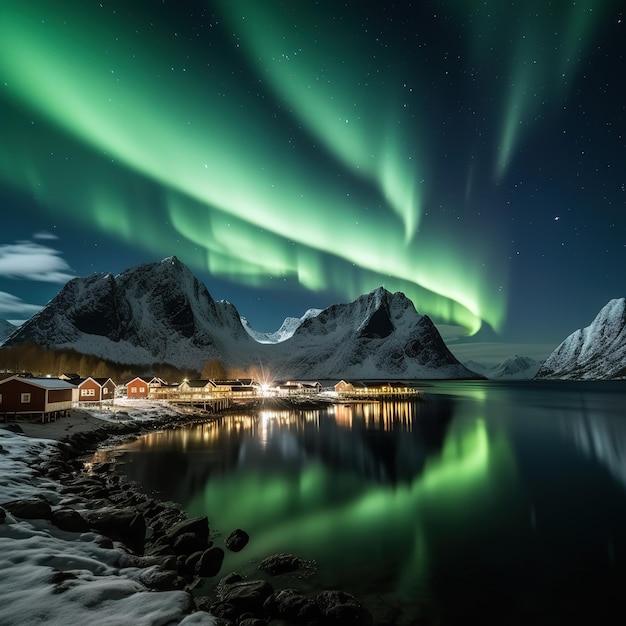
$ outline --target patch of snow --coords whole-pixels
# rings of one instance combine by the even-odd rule
[[[142,569],[122,566],[124,551],[114,543],[114,548],[104,548],[99,545],[100,536],[95,533],[76,533],[61,531],[46,520],[20,520],[7,512],[5,522],[0,524],[0,587],[3,593],[0,608],[0,623],[15,626],[66,626],[92,624],[112,626],[124,623],[140,626],[152,626],[182,624],[186,626],[215,624],[215,619],[206,613],[190,614],[193,609],[191,596],[185,591],[149,591],[141,582]],[[36,476],[30,464],[35,458],[53,455],[55,442],[45,439],[32,439],[0,428],[0,504],[19,498],[45,496],[53,505],[61,501],[61,484]]]

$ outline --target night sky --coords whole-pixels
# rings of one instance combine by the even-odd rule
[[[457,356],[490,363],[514,353],[542,359],[571,332],[588,324],[609,299],[626,296],[626,158],[625,13],[622,0],[480,0],[406,2],[231,0],[2,0],[0,7],[0,318],[23,321],[39,309],[73,276],[114,272],[176,254],[205,283],[214,299],[227,299],[260,331],[275,331],[285,317],[351,300],[382,285],[410,296],[419,312],[431,316]]]

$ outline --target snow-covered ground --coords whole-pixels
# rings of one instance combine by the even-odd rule
[[[217,624],[216,619],[205,612],[196,611],[190,594],[185,591],[150,591],[142,582],[150,573],[150,568],[129,567],[126,549],[120,544],[107,542],[102,536],[92,532],[79,533],[62,531],[50,522],[40,519],[20,519],[10,514],[3,505],[17,499],[45,497],[53,507],[69,504],[72,496],[63,494],[59,482],[38,475],[34,467],[39,461],[53,456],[57,442],[51,439],[31,438],[0,427],[0,624],[36,626],[40,624],[65,626],[90,624],[107,625],[131,624],[148,626],[181,624],[187,626]],[[144,420],[169,415],[172,411],[163,405],[138,401],[116,401],[115,411],[90,411],[99,421]],[[53,427],[63,424],[63,418],[56,423],[39,425],[54,435]]]

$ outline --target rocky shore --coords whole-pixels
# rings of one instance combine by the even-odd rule
[[[222,569],[225,551],[244,551],[249,538],[245,530],[235,529],[217,545],[213,540],[207,517],[188,518],[180,509],[151,498],[111,470],[110,464],[85,464],[84,457],[104,444],[119,443],[155,429],[176,428],[208,418],[171,416],[148,422],[105,422],[81,411],[73,411],[70,416],[49,424],[9,425],[9,429],[33,437],[55,438],[54,453],[31,462],[33,473],[50,491],[50,481],[57,485],[58,497],[51,498],[45,493],[34,493],[27,497],[0,502],[0,524],[7,524],[13,520],[44,520],[65,533],[75,533],[77,542],[83,533],[96,533],[101,549],[119,549],[118,568],[133,568],[140,583],[147,589],[157,593],[179,591],[188,595],[188,613],[196,618],[194,622],[220,626],[239,626],[349,624],[366,626],[373,623],[371,615],[358,599],[345,592],[329,590],[310,595],[293,588],[285,588],[280,577],[305,565],[297,556],[289,554],[272,555],[258,565],[259,578],[250,579],[236,572],[225,573]],[[59,570],[53,581],[55,594],[62,594],[71,587],[73,573]],[[213,597],[195,595],[205,580],[220,578]]]

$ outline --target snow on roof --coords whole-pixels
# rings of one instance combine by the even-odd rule
[[[64,380],[61,380],[57,378],[45,378],[25,377],[16,375],[1,381],[0,384],[3,384],[11,380],[17,379],[28,384],[47,389],[75,389],[76,385]]]

